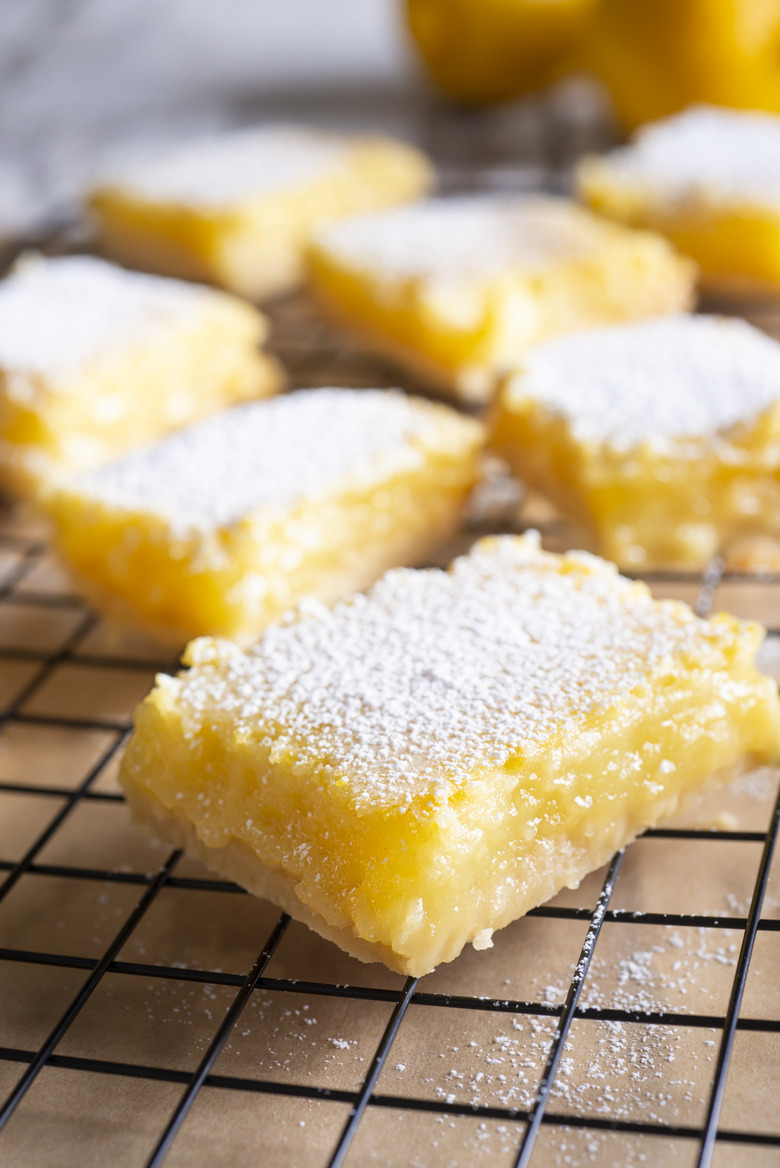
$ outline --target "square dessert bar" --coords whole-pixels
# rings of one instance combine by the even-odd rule
[[[735,290],[777,290],[780,285],[780,115],[709,107],[695,107],[642,129],[631,144],[602,157],[588,157],[578,166],[577,183],[581,197],[595,210],[620,222],[661,232],[699,265],[704,284]]]
[[[572,330],[688,308],[693,294],[694,269],[660,237],[616,227],[559,198],[537,197],[467,197],[430,201],[410,207],[330,225],[319,233],[309,252],[310,283],[324,309],[445,393],[468,402],[482,403],[493,398],[497,375],[515,366],[530,346]]]
[[[224,293],[171,280],[132,273],[90,257],[28,257],[0,285],[0,485],[19,494],[34,492],[46,482],[98,466],[128,450],[238,401],[274,394],[283,381],[278,363],[258,349],[267,332],[266,319],[251,306]]]
[[[703,622],[679,601],[653,602],[646,585],[619,577],[613,566],[584,553],[545,555],[531,537],[500,537],[484,540],[448,570],[392,570],[368,592],[329,609],[308,603],[246,653],[227,641],[200,638],[187,649],[188,673],[162,677],[139,708],[120,776],[131,808],[151,829],[255,893],[267,897],[352,954],[416,976],[456,957],[466,943],[488,948],[492,933],[600,865],[641,831],[673,813],[698,791],[727,780],[749,765],[779,758],[780,712],[776,683],[758,674],[754,661],[763,630],[723,614]]]
[[[372,583],[390,566],[417,562],[458,529],[465,501],[478,476],[484,433],[480,424],[445,407],[409,398],[397,391],[318,389],[242,406],[213,417],[53,491],[45,503],[54,525],[54,543],[86,592],[108,615],[138,626],[180,647],[188,638],[211,632],[247,642],[304,596],[330,601]]]
[[[257,300],[292,289],[302,278],[302,250],[313,229],[326,220],[397,204],[426,194],[433,181],[432,168],[423,154],[407,144],[379,136],[344,136],[300,127],[269,126],[228,132],[210,139],[179,144],[154,157],[126,161],[104,175],[89,197],[102,247],[109,255],[130,266],[165,274],[213,282]]]
[[[780,538],[780,344],[742,320],[701,316],[673,316],[561,338],[537,349],[504,385],[493,418],[492,443],[517,475],[581,524],[600,553],[632,569],[670,567],[701,569],[715,553],[726,553],[750,569],[753,555],[764,555]]]

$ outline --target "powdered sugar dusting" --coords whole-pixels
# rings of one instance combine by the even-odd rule
[[[700,199],[766,205],[776,210],[780,204],[780,117],[767,113],[699,106],[642,129],[633,144],[614,151],[605,159],[609,170],[618,181],[647,186],[665,201]]]
[[[0,284],[0,365],[9,373],[37,374],[50,380],[50,388],[64,388],[66,381],[86,363],[106,352],[148,341],[152,335],[163,337],[166,329],[198,316],[220,293],[180,281],[127,271],[90,256],[46,258],[32,257],[21,263],[13,274]]]
[[[324,178],[346,164],[351,147],[350,139],[341,136],[294,126],[263,126],[229,132],[172,147],[163,154],[118,164],[102,176],[99,186],[120,188],[125,193],[152,201],[219,208],[244,200],[307,185]]]
[[[606,227],[587,212],[565,200],[548,197],[462,197],[431,200],[391,211],[352,218],[329,226],[320,233],[318,242],[340,262],[373,273],[377,278],[395,281],[426,277],[443,280],[483,278],[515,268],[531,272],[590,252],[601,243]]]
[[[743,320],[679,315],[565,336],[540,347],[528,355],[523,372],[515,377],[508,389],[508,403],[528,397],[565,416],[578,439],[604,442],[622,451],[644,442],[663,445],[673,440],[716,435],[741,422],[752,421],[780,399],[780,344]]]
[[[296,766],[327,782],[347,783],[355,806],[403,806],[418,797],[446,798],[452,787],[481,769],[499,767],[566,727],[574,734],[583,716],[633,688],[662,659],[692,650],[717,656],[719,632],[680,605],[652,602],[645,588],[618,576],[612,566],[580,552],[561,558],[542,553],[533,539],[505,537],[484,541],[446,572],[397,569],[366,593],[328,609],[308,603],[284,625],[268,630],[256,647],[246,655],[226,642],[196,641],[193,652],[197,666],[178,682],[180,706],[195,726],[215,708],[231,720],[238,736],[260,737],[273,757],[295,757]]]
[[[426,449],[463,449],[464,434],[478,435],[477,423],[463,419],[445,407],[411,399],[396,391],[331,389],[301,391],[269,401],[252,402],[211,417],[79,479],[75,488],[81,495],[122,511],[150,513],[167,521],[177,534],[211,530],[231,524],[262,508],[265,513],[348,486],[354,488],[383,482],[389,474],[422,465]]]

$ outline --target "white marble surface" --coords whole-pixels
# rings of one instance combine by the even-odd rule
[[[112,152],[139,141],[194,133],[202,129],[281,118],[351,125],[371,123],[408,134],[416,89],[415,72],[407,54],[395,0],[0,0],[0,236],[35,229],[45,218],[67,213],[88,175]]]

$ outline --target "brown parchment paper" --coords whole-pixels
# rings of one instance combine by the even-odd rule
[[[56,818],[64,816],[0,906],[0,1092],[5,1097],[77,992],[169,854],[134,826],[116,792],[116,751],[134,705],[171,655],[147,640],[85,619],[86,612],[45,548],[42,528],[17,513],[6,513],[0,524],[0,708],[13,714],[0,729],[0,882]],[[686,1168],[697,1160],[697,1140],[606,1129],[609,1122],[694,1126],[702,1124],[762,843],[754,840],[649,838],[628,849],[611,903],[612,909],[736,918],[733,929],[618,921],[604,924],[579,1005],[645,1014],[636,1020],[575,1018],[547,1107],[560,1120],[542,1127],[533,1165],[664,1165]],[[197,885],[210,874],[183,857],[84,1005],[0,1137],[3,1168],[138,1168],[144,1164],[279,914],[273,906],[242,894]],[[412,1003],[374,1089],[387,1105],[368,1107],[346,1159],[348,1165],[504,1166],[513,1164],[525,1124],[515,1113],[531,1106],[557,1020],[544,1011],[563,1004],[587,929],[588,920],[529,917],[496,934],[491,951],[467,953],[419,982],[418,992],[478,1000],[481,1009]],[[261,1164],[266,1168],[314,1168],[327,1162],[390,1017],[402,979],[378,965],[361,965],[293,921],[213,1067],[219,1085],[204,1085],[165,1162],[172,1168]],[[758,933],[725,1093],[721,1127],[734,1132],[780,1133],[780,931],[769,926]],[[299,383],[387,384],[395,375],[348,348],[332,348],[326,362],[312,339],[310,310],[293,300],[279,310],[280,349]],[[761,770],[696,806],[681,824],[765,833],[777,790],[778,774]],[[712,603],[780,629],[780,581],[731,579],[717,586]],[[514,523],[519,499],[510,485],[498,483],[472,515],[472,528],[442,559],[468,545],[477,532]],[[717,1168],[765,1168],[780,1163],[778,1148],[728,1141],[715,1150]],[[278,989],[277,978],[381,990],[378,1000]],[[550,510],[527,503],[525,516],[540,524],[549,547],[567,547],[572,536]],[[605,875],[600,871],[552,903],[592,911]],[[697,601],[702,580],[663,578],[652,581],[655,594]],[[780,907],[780,860],[777,856],[762,914],[777,923]],[[780,679],[780,637],[770,636],[762,658],[767,671]],[[266,1094],[230,1087],[231,1078],[277,1084]],[[488,1116],[451,1115],[455,1103],[495,1108]],[[420,1099],[427,1109],[412,1111],[391,1104],[394,1097]],[[68,801],[94,771],[89,797]],[[529,1003],[540,1012],[505,1011],[510,1001]],[[148,976],[146,965],[168,968],[168,977]],[[711,1026],[686,1023],[691,1015],[712,1018]],[[653,1016],[672,1013],[674,1024],[652,1022]],[[586,1116],[602,1127],[576,1126]]]

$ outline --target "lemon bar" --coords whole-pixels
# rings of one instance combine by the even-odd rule
[[[368,592],[329,609],[308,603],[246,653],[224,640],[201,638],[187,648],[188,673],[162,677],[139,708],[120,776],[132,810],[156,832],[259,895],[266,896],[358,958],[382,961],[397,971],[418,976],[457,956],[466,943],[488,948],[492,933],[605,862],[617,849],[707,788],[780,753],[780,706],[775,682],[758,674],[754,661],[763,630],[724,614],[703,622],[679,601],[653,602],[646,586],[618,576],[614,567],[585,553],[545,555],[534,538],[505,536],[485,539],[448,571],[395,569]]]
[[[467,402],[480,403],[492,398],[497,374],[513,367],[530,346],[571,330],[688,308],[695,279],[691,262],[679,258],[662,238],[613,226],[563,199],[548,197],[462,197],[425,203],[328,226],[319,233],[309,252],[311,285],[325,309],[444,392]]]
[[[240,406],[180,431],[155,445],[63,485],[46,499],[57,547],[84,590],[108,614],[179,646],[192,637],[212,632],[246,643],[306,595],[329,601],[370,584],[390,566],[417,561],[457,530],[468,493],[478,478],[483,426],[445,407],[406,397],[398,391],[321,389]]]
[[[266,333],[266,319],[251,306],[225,293],[180,282],[125,271],[92,257],[27,258],[0,287],[0,484],[17,494],[35,493],[44,483],[101,465],[127,450],[234,403],[275,393],[282,383],[280,367],[258,348]]]
[[[739,544],[745,556],[749,544],[780,540],[780,343],[740,319],[678,315],[561,338],[537,349],[503,387],[493,421],[493,444],[521,479],[547,497],[591,535],[598,552],[631,569],[670,567],[701,569],[712,556]]]
[[[780,115],[698,106],[642,129],[632,143],[605,156],[584,159],[578,168],[577,183],[581,196],[595,210],[619,222],[660,232],[698,263],[706,285],[727,290],[778,290],[780,286]]]
[[[425,194],[433,182],[432,168],[422,152],[408,145],[382,136],[346,136],[301,127],[268,126],[223,133],[219,136],[173,146],[161,155],[124,161],[101,178],[89,197],[102,247],[109,255],[130,266],[174,276],[209,281],[257,300],[291,290],[302,278],[302,251],[313,229],[325,220],[402,203]]]

